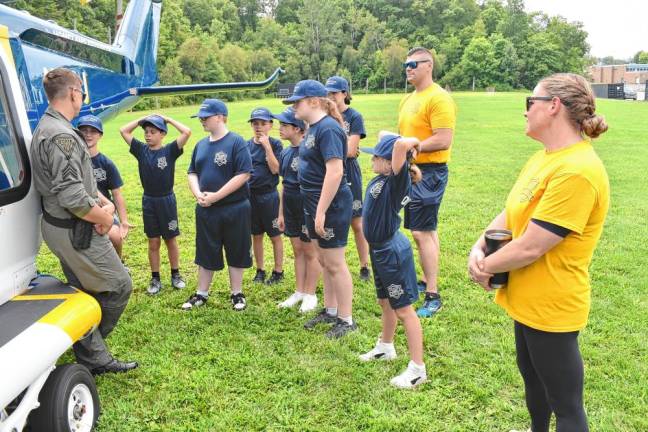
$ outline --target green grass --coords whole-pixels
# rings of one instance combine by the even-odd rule
[[[404,334],[400,328],[395,343],[401,357],[393,363],[361,364],[356,355],[372,347],[380,331],[380,315],[372,285],[357,280],[358,262],[352,238],[346,255],[355,280],[354,315],[361,330],[341,341],[329,342],[320,330],[310,334],[301,328],[305,318],[293,310],[278,310],[275,304],[294,290],[292,251],[285,240],[287,280],[275,288],[252,286],[253,269],[246,272],[244,284],[249,306],[243,314],[232,311],[228,301],[228,283],[225,271],[216,276],[208,306],[187,314],[178,308],[197,283],[194,256],[194,204],[185,175],[194,143],[204,134],[197,121],[188,118],[197,107],[168,108],[164,113],[190,125],[195,132],[184,155],[177,161],[176,184],[180,215],[182,267],[190,288],[180,292],[169,288],[169,267],[163,252],[164,292],[152,299],[145,294],[149,273],[141,216],[141,188],[134,159],[118,135],[118,127],[143,113],[125,113],[107,124],[101,150],[116,162],[124,178],[131,223],[137,225],[125,243],[125,258],[133,273],[134,293],[122,319],[108,341],[115,356],[142,364],[134,373],[97,378],[103,410],[98,431],[330,430],[421,431],[503,431],[526,428],[528,419],[523,397],[523,385],[515,364],[512,322],[498,306],[466,276],[465,263],[470,246],[486,224],[500,210],[520,168],[539,145],[524,136],[523,94],[486,94],[455,93],[459,116],[452,157],[450,182],[440,214],[441,259],[440,288],[445,304],[439,316],[423,322],[429,383],[418,391],[406,392],[390,388],[387,381],[405,367],[408,361]],[[585,401],[592,431],[648,431],[648,348],[648,280],[645,269],[646,257],[648,184],[645,179],[648,152],[645,121],[648,117],[648,104],[601,100],[598,109],[609,119],[610,131],[594,143],[608,170],[613,196],[608,220],[591,268],[593,300],[589,324],[580,339],[586,370]],[[396,129],[399,95],[356,96],[352,105],[364,115],[369,136],[362,145],[374,145],[379,129]],[[282,108],[278,99],[230,103],[230,128],[248,138],[251,134],[246,121],[252,108],[263,104],[275,112]],[[45,246],[39,262],[40,270],[62,275]],[[371,175],[367,155],[361,157],[365,185]],[[266,243],[266,270],[270,270],[270,243]]]

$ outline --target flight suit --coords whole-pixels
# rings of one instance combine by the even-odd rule
[[[113,359],[104,340],[116,325],[128,302],[132,289],[131,279],[111,244],[107,235],[100,235],[93,229],[89,248],[77,251],[72,245],[72,230],[52,224],[52,218],[68,222],[75,216],[80,219],[99,203],[96,184],[90,157],[84,140],[80,134],[64,116],[49,106],[33,134],[31,149],[31,158],[34,185],[42,197],[43,211],[49,216],[41,221],[41,228],[44,241],[60,262],[69,284],[80,289],[93,296],[100,304],[102,317],[99,327],[88,336],[74,344],[73,348],[78,362],[92,369],[106,365]]]

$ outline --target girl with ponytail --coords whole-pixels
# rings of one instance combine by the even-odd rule
[[[310,238],[314,241],[322,268],[322,275],[324,283],[324,308],[313,318],[304,325],[309,330],[320,324],[326,323],[334,325],[326,334],[328,338],[339,338],[358,328],[352,317],[352,304],[353,290],[351,276],[345,260],[345,251],[352,212],[352,195],[345,176],[345,164],[347,156],[347,142],[342,123],[342,118],[335,104],[327,98],[327,92],[322,84],[314,80],[305,80],[297,83],[292,96],[284,100],[284,103],[293,104],[296,118],[305,121],[309,127],[299,149],[298,177],[304,208],[305,224]]]
[[[357,160],[360,140],[365,138],[366,134],[363,117],[358,111],[348,106],[352,98],[350,92],[348,81],[340,76],[333,76],[327,79],[325,86],[329,99],[333,101],[343,117],[343,125],[347,138],[347,148],[346,174],[353,196],[353,209],[351,225],[353,231],[360,264],[360,279],[367,282],[370,278],[370,273],[368,267],[368,245],[363,235],[362,222],[362,197],[363,191],[361,170]]]
[[[513,319],[518,368],[524,380],[527,404],[533,432],[549,432],[552,411],[556,416],[556,430],[586,432],[588,428],[583,402],[584,370],[577,337],[587,323],[591,294],[589,267],[593,253],[602,232],[609,205],[609,182],[605,167],[593,148],[591,140],[605,132],[608,128],[604,118],[596,114],[595,97],[589,84],[581,75],[563,73],[552,75],[540,81],[526,101],[527,136],[543,144],[543,148],[531,157],[520,174],[507,199],[505,208],[486,229],[506,229],[512,232],[512,241],[486,257],[485,236],[481,235],[470,252],[468,267],[471,279],[488,291],[492,290],[489,280],[494,273],[509,272],[508,285],[497,290],[495,300]]]

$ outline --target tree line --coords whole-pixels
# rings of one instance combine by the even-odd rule
[[[524,0],[164,0],[161,24],[158,63],[161,84],[176,84],[257,80],[265,78],[279,65],[287,71],[280,81],[295,82],[306,77],[322,80],[334,74],[342,75],[350,81],[354,90],[381,91],[387,89],[404,89],[405,82],[402,64],[409,47],[422,46],[432,49],[435,59],[434,77],[441,85],[456,89],[493,87],[497,90],[531,89],[541,77],[556,71],[585,73],[587,66],[596,61],[588,55],[587,33],[580,22],[568,22],[564,17],[525,12]],[[110,36],[109,24],[114,22],[115,0],[92,0],[83,7],[78,0],[17,0],[13,6],[70,28],[75,25],[78,31],[104,41]],[[192,97],[165,98],[165,103],[193,101]]]

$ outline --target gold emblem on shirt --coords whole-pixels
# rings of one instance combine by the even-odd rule
[[[520,196],[520,201],[521,203],[533,201],[532,200],[534,196],[534,191],[540,183],[540,179],[533,177],[529,182],[526,187],[522,189]]]

